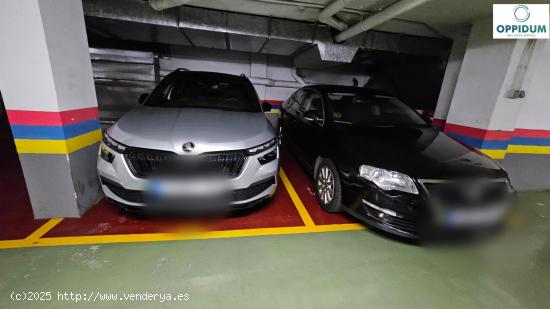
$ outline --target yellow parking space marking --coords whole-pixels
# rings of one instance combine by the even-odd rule
[[[32,243],[25,239],[20,239],[16,240],[4,240],[0,241],[0,249],[7,249],[22,248],[31,247],[32,245]]]
[[[366,230],[366,227],[357,223],[320,225],[316,225],[307,211],[290,181],[284,171],[281,168],[279,175],[295,206],[305,226],[280,227],[213,231],[204,231],[199,229],[182,231],[178,233],[160,233],[105,235],[81,236],[49,237],[42,238],[46,233],[52,229],[64,219],[58,218],[51,219],[44,224],[25,239],[11,240],[0,240],[0,249],[74,245],[148,242],[190,240],[196,240],[233,238],[259,236],[282,235],[314,233],[345,231]]]
[[[16,240],[0,241],[0,249],[17,248],[72,245],[97,244],[120,243],[151,242],[166,241],[197,240],[231,238],[278,235],[301,234],[326,232],[347,231],[364,230],[367,228],[360,224],[352,223],[350,224],[343,224],[285,227],[249,229],[197,232],[181,233],[162,233],[140,234],[105,235],[83,236],[55,237],[40,238],[33,240],[26,239],[20,240]]]
[[[28,240],[33,241],[40,238],[53,228],[63,220],[63,218],[54,218],[49,220],[30,235],[25,239]]]
[[[316,226],[299,197],[290,181],[287,177],[283,169],[281,167],[279,174],[282,181],[290,196],[292,201],[296,208],[302,220],[306,226]]]

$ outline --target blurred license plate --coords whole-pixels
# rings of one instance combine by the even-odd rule
[[[218,181],[204,181],[182,180],[150,180],[148,190],[149,195],[154,198],[159,198],[184,197],[193,196],[197,197],[223,193],[225,188],[224,184]]]
[[[496,223],[504,217],[505,207],[498,206],[496,207],[489,207],[469,209],[451,209],[447,210],[444,219],[444,224],[448,226],[474,226],[491,224]]]

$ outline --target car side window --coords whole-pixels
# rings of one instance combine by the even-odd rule
[[[320,118],[324,120],[324,113],[322,99],[321,94],[316,91],[308,91],[303,100],[300,106],[300,110],[299,114],[302,115],[307,112],[313,113]]]
[[[289,113],[294,116],[297,116],[299,111],[300,103],[301,102],[304,95],[304,91],[302,90],[298,90],[283,104],[283,108]]]

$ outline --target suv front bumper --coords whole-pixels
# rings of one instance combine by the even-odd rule
[[[275,192],[278,182],[279,156],[279,149],[277,145],[265,151],[252,156],[247,157],[240,173],[237,177],[227,179],[226,184],[230,191],[230,198],[229,207],[232,209],[239,209],[249,207],[254,205],[273,196]],[[105,146],[114,157],[111,163],[99,156],[97,162],[97,167],[101,182],[103,191],[106,197],[112,201],[128,209],[137,210],[143,210],[147,209],[146,196],[149,185],[149,179],[136,177],[131,171],[123,154],[118,153],[102,143],[100,150]],[[275,160],[262,165],[257,159],[276,149],[277,156]]]

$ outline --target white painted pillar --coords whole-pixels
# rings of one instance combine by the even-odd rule
[[[465,53],[469,35],[470,33],[470,26],[462,33],[458,34],[454,37],[442,84],[434,114],[433,125],[438,128],[442,129],[446,121],[455,89]]]
[[[518,73],[525,61],[525,56],[529,55],[528,40],[498,40],[492,39],[492,19],[477,22],[473,25],[456,86],[451,102],[444,130],[449,134],[477,148],[495,158],[504,158],[510,141],[516,128],[516,121],[522,109],[525,98],[511,98],[510,93],[514,90]],[[539,60],[534,55],[529,57],[527,73],[523,79],[521,88],[527,87],[530,81],[530,75]]]
[[[67,0],[6,0],[1,3],[0,17],[0,87],[22,166],[35,218],[62,217],[77,217],[98,201],[101,195],[95,165],[101,133],[99,129],[98,111],[81,1]]]

